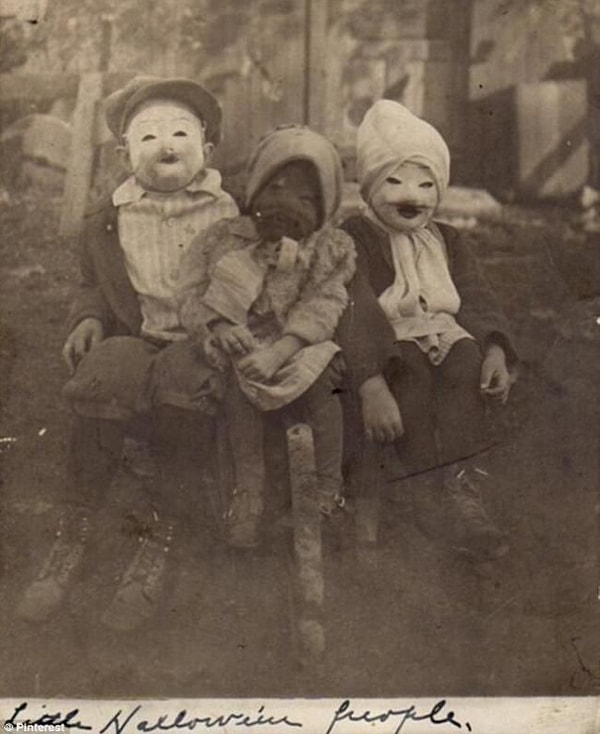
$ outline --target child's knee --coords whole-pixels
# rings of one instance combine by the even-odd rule
[[[154,407],[169,406],[188,412],[196,412],[213,416],[217,413],[219,404],[223,398],[225,390],[225,378],[208,364],[189,340],[176,342],[162,350],[155,358],[152,371],[150,390]]]
[[[445,371],[446,379],[454,385],[464,386],[465,389],[479,389],[480,378],[482,362],[483,361],[480,346],[476,341],[469,339],[463,339],[455,344],[450,351],[445,360]]]
[[[127,419],[147,409],[146,385],[152,359],[156,349],[142,340],[131,337],[113,337],[101,342],[80,362],[75,373],[63,387],[63,396],[69,403],[74,411],[80,415],[105,419]]]

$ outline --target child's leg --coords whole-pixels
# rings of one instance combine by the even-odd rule
[[[155,357],[159,351],[157,347],[140,338],[125,336],[108,338],[96,345],[78,364],[75,374],[68,380],[63,389],[63,395],[78,414],[97,418],[126,420],[134,416],[148,411],[151,398],[149,384],[153,362]]]
[[[441,460],[444,465],[474,455],[482,444],[485,413],[485,403],[480,391],[480,379],[482,359],[479,345],[471,339],[464,339],[454,344],[442,363],[434,369],[436,404],[436,413]]]
[[[163,404],[153,411],[153,448],[158,464],[158,480],[153,488],[152,499],[157,513],[183,527],[188,526],[195,530],[207,528],[214,520],[214,509],[209,506],[210,499],[205,486],[206,464],[213,460],[215,440],[215,421],[213,416]]]
[[[115,630],[126,631],[132,629],[153,615],[157,609],[165,586],[169,558],[182,549],[186,531],[211,532],[209,523],[215,516],[210,511],[210,498],[203,482],[203,462],[209,461],[214,452],[214,420],[212,416],[163,404],[153,412],[153,446],[158,465],[158,479],[152,490],[154,513],[135,555],[128,567],[113,599],[103,616],[103,622]],[[172,582],[175,574],[168,574]]]
[[[404,428],[404,435],[395,445],[401,468],[401,480],[392,484],[394,494],[398,500],[406,498],[412,506],[414,519],[421,532],[434,540],[444,535],[445,527],[441,493],[442,483],[439,468],[439,457],[436,439],[436,429],[433,366],[427,356],[416,344],[409,342],[399,342],[400,359],[391,361],[384,373],[391,391],[398,404]]]
[[[452,544],[469,554],[476,560],[492,560],[503,555],[508,549],[504,536],[487,514],[478,488],[479,480],[488,473],[478,467],[478,451],[484,448],[483,435],[485,411],[485,404],[479,388],[482,357],[478,343],[465,338],[454,345],[442,363],[435,370],[438,435],[443,466],[443,495]]]
[[[232,499],[226,515],[228,542],[235,547],[246,548],[255,546],[258,542],[258,532],[260,520],[264,511],[266,473],[264,456],[263,423],[262,413],[250,403],[240,388],[236,378],[232,374],[223,402],[223,419],[226,424],[234,466],[235,480]]]
[[[230,544],[242,547],[256,545],[258,524],[263,511],[265,473],[263,456],[262,415],[249,402],[240,389],[236,377],[231,373],[226,385],[226,377],[212,369],[190,341],[182,341],[163,349],[155,359],[151,377],[151,390],[154,401],[159,404],[185,407],[191,412],[199,416],[203,414],[219,414],[217,421],[225,424],[227,440],[230,444],[236,478],[233,502],[226,508],[229,514],[227,526]],[[158,440],[157,446],[160,452],[160,445],[170,446],[169,430],[165,430],[165,441]],[[176,470],[171,468],[163,480],[169,482],[169,475],[175,476]],[[194,463],[196,480],[199,470],[197,455]]]
[[[335,358],[307,391],[296,400],[292,408],[294,415],[298,412],[310,427],[313,434],[316,467],[320,499],[323,512],[328,514],[341,504],[343,489],[342,469],[343,451],[343,421],[342,408],[339,394],[342,376],[339,360]]]
[[[149,391],[152,397],[152,438],[154,450],[159,466],[159,478],[155,489],[154,500],[157,508],[183,522],[190,520],[197,528],[199,522],[207,516],[208,498],[202,489],[208,462],[214,470],[214,453],[216,426],[215,417],[222,391],[222,379],[204,360],[191,342],[186,340],[174,343],[162,349],[154,358],[149,380]]]
[[[17,615],[29,621],[43,621],[53,613],[61,604],[70,585],[81,568],[89,536],[90,516],[94,513],[101,495],[106,490],[119,467],[125,427],[125,422],[74,416],[72,425],[68,451],[66,485],[65,510],[59,524],[54,542],[35,580],[28,587],[17,609]]]
[[[483,403],[479,393],[480,353],[477,344],[469,340],[462,340],[453,347],[440,366],[432,366],[426,355],[415,344],[405,343],[400,344],[401,362],[397,367],[391,366],[385,376],[398,403],[406,432],[397,445],[399,457],[407,476],[412,497],[415,520],[422,532],[434,540],[440,540],[477,558],[493,558],[503,553],[503,536],[488,518],[480,498],[464,471],[454,463],[444,468],[446,462],[454,462],[475,452],[482,432]]]
[[[89,512],[94,511],[103,492],[108,488],[120,465],[123,444],[127,423],[120,420],[98,419],[74,415],[72,423],[68,449],[67,464],[66,499],[69,506],[75,508],[79,507]]]
[[[399,407],[405,433],[396,445],[404,476],[416,475],[433,468],[439,464],[439,460],[435,435],[435,407],[433,385],[433,369],[427,357],[417,345],[409,342],[403,342],[398,345],[400,352],[400,359],[391,361],[383,374]]]

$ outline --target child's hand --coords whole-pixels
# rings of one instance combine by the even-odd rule
[[[493,344],[488,348],[482,364],[481,373],[480,389],[483,394],[491,397],[500,402],[504,405],[507,401],[511,386],[511,377],[506,364],[506,359],[504,350],[498,345]]]
[[[230,365],[230,361],[228,357],[216,343],[214,337],[210,336],[204,340],[202,347],[203,347],[203,352],[208,364],[219,372],[225,372]]]
[[[404,432],[400,410],[382,375],[377,375],[368,379],[361,385],[359,392],[361,399],[363,421],[367,438],[380,443],[392,442],[401,438]]]
[[[217,321],[211,328],[211,332],[215,339],[218,346],[229,356],[236,356],[245,355],[251,352],[256,346],[256,341],[246,326],[232,324],[226,321]]]
[[[279,369],[286,360],[284,356],[273,346],[258,349],[245,356],[237,362],[237,366],[242,375],[248,379],[256,381],[262,381],[269,380]]]
[[[69,335],[63,347],[62,354],[71,374],[73,374],[78,363],[92,347],[104,339],[104,329],[101,321],[92,317],[81,320]]]
[[[248,355],[239,360],[237,367],[245,378],[259,381],[268,380],[305,345],[302,339],[292,334],[286,334],[268,347],[257,349]]]

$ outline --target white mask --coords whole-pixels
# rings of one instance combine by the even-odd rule
[[[389,173],[371,197],[370,206],[380,220],[390,228],[400,231],[406,231],[413,230],[426,225],[432,217],[438,202],[438,192],[435,180],[428,168],[415,163],[404,162]]]
[[[208,153],[211,146],[204,143],[204,131],[202,122],[190,108],[181,103],[166,99],[153,99],[140,106],[129,121],[125,135],[126,147],[130,167],[138,182],[147,189],[162,192],[171,192],[185,188],[205,167]]]

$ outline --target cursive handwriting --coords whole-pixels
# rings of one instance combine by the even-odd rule
[[[79,709],[74,709],[63,715],[60,711],[53,713],[42,713],[39,717],[31,718],[22,718],[17,721],[17,717],[28,709],[28,703],[24,702],[16,707],[12,715],[4,723],[4,728],[8,730],[6,726],[8,724],[17,728],[17,724],[29,726],[41,725],[46,726],[50,725],[55,726],[61,726],[67,729],[91,730],[92,726],[83,723],[76,718],[79,716]],[[40,708],[45,708],[44,703]]]
[[[65,713],[58,711],[42,711],[47,708],[44,704],[32,714],[28,702],[21,702],[14,710],[11,716],[5,722],[5,729],[29,727],[40,725],[85,731],[95,731],[99,734],[128,734],[135,732],[142,734],[158,734],[171,731],[184,730],[191,732],[197,729],[230,729],[234,727],[253,729],[277,727],[278,734],[286,728],[304,728],[303,723],[286,715],[278,716],[269,715],[265,710],[265,705],[260,705],[254,713],[232,711],[210,715],[197,715],[185,709],[149,716],[143,704],[138,704],[128,708],[120,708],[98,727],[85,723],[79,709],[75,708]],[[355,710],[350,700],[346,699],[337,708],[329,720],[327,728],[322,730],[324,734],[333,734],[337,726],[343,722],[350,724],[360,723],[369,725],[369,730],[375,732],[378,724],[391,724],[394,728],[389,730],[388,734],[401,734],[408,723],[426,722],[432,725],[449,726],[472,733],[471,724],[457,720],[454,711],[447,709],[447,700],[441,699],[426,712],[419,712],[414,704],[398,709],[389,708],[378,712],[367,710]],[[357,728],[361,734],[365,728]]]
[[[408,708],[400,709],[392,709],[379,713],[373,713],[368,710],[358,713],[352,710],[350,700],[344,700],[335,712],[325,734],[331,734],[338,723],[345,721],[354,723],[361,722],[369,724],[384,723],[392,719],[396,726],[392,734],[399,734],[409,721],[418,722],[428,721],[432,724],[439,725],[449,724],[458,729],[464,728],[468,733],[472,731],[470,724],[466,721],[464,725],[455,719],[454,711],[450,710],[441,717],[442,711],[446,705],[446,700],[442,699],[433,706],[430,711],[424,714],[419,714],[412,703]],[[396,724],[397,717],[399,720]]]
[[[136,731],[148,734],[152,732],[161,732],[180,729],[186,729],[191,731],[200,726],[207,728],[223,728],[229,726],[235,726],[251,728],[263,726],[276,726],[303,727],[302,723],[290,719],[285,715],[279,718],[263,715],[265,707],[261,705],[256,714],[249,714],[234,712],[212,716],[196,716],[189,714],[184,708],[174,715],[168,714],[161,714],[157,718],[150,720],[139,718],[142,711],[142,705],[137,705],[128,713],[124,714],[121,709],[109,719],[105,725],[99,730],[101,734],[109,732],[113,734],[123,734],[131,724]]]

